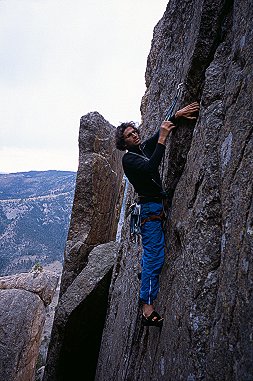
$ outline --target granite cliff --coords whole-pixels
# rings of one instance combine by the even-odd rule
[[[59,302],[56,312],[43,381],[87,380],[108,381],[136,380],[187,381],[213,380],[218,381],[249,381],[253,379],[252,312],[252,238],[253,234],[252,197],[252,122],[253,48],[252,40],[253,10],[250,2],[219,0],[171,0],[162,18],[155,28],[146,71],[146,90],[141,103],[142,118],[141,133],[144,138],[153,133],[162,121],[179,83],[183,85],[177,108],[196,100],[200,102],[200,113],[196,123],[182,121],[169,138],[165,157],[164,184],[172,199],[166,230],[167,249],[166,260],[161,277],[161,288],[156,307],[165,318],[163,329],[142,327],[140,323],[139,286],[138,274],[141,249],[139,243],[133,244],[129,238],[129,218],[126,214],[119,245],[115,242],[120,203],[119,194],[123,195],[120,153],[115,152],[113,145],[114,128],[97,113],[91,113],[81,118],[79,141],[80,154],[76,188],[68,237],[66,247]],[[127,193],[126,210],[132,201],[133,193],[130,186]]]
[[[253,347],[252,343],[253,315],[252,287],[253,207],[252,200],[253,164],[252,135],[253,41],[252,37],[253,19],[253,10],[251,1],[205,0],[182,1],[170,0],[162,20],[155,26],[151,49],[147,62],[146,81],[147,88],[141,106],[143,120],[142,131],[144,138],[152,133],[159,125],[179,83],[183,83],[183,89],[177,108],[196,100],[200,102],[200,113],[196,124],[182,122],[171,136],[166,151],[164,179],[165,188],[173,195],[172,204],[166,230],[167,248],[166,262],[161,277],[161,289],[156,305],[165,318],[162,330],[153,327],[144,329],[140,324],[140,317],[138,273],[139,249],[129,241],[128,220],[123,228],[122,239],[112,278],[106,323],[103,335],[96,376],[97,381],[118,380],[156,380],[163,381],[232,380],[249,381],[253,379]],[[128,206],[132,195],[129,191]]]
[[[114,138],[115,128],[97,112],[91,112],[81,118],[79,136],[79,161],[73,205],[67,240],[64,255],[64,260],[59,299],[55,314],[43,381],[79,379],[93,380],[95,376],[96,366],[104,324],[113,265],[117,254],[118,246],[116,239],[117,234],[123,183],[122,179],[121,154],[114,149]]]

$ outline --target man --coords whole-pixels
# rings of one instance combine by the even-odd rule
[[[141,265],[142,269],[141,278],[140,296],[143,306],[143,310],[142,323],[147,326],[161,326],[163,322],[163,318],[155,311],[154,302],[158,294],[159,288],[159,278],[164,262],[164,248],[165,244],[162,224],[163,200],[163,191],[159,171],[159,166],[162,160],[165,150],[165,146],[167,138],[172,130],[176,127],[175,125],[178,119],[183,118],[194,121],[199,110],[199,104],[195,102],[177,111],[170,121],[164,120],[160,127],[160,130],[149,139],[141,143],[139,131],[136,127],[134,122],[126,122],[117,127],[116,136],[116,147],[120,150],[127,151],[124,155],[122,161],[124,171],[126,176],[134,188],[138,196],[138,202],[141,206],[141,232],[143,251]]]

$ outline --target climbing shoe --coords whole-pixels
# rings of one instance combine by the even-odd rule
[[[143,314],[142,317],[142,324],[145,326],[151,326],[162,327],[164,319],[155,311],[154,311],[147,317],[146,318]]]

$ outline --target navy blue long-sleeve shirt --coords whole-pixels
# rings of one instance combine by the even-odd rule
[[[134,147],[124,154],[122,161],[124,171],[126,176],[140,197],[141,196],[154,197],[161,196],[162,190],[162,185],[159,172],[159,166],[162,160],[165,149],[165,145],[158,143],[159,131],[153,135],[153,136],[142,143],[138,147]]]

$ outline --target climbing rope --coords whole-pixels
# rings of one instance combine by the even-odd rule
[[[168,109],[166,113],[165,119],[163,120],[168,120],[172,117],[174,109],[178,100],[181,90],[183,83],[180,83],[177,87],[176,94],[172,102],[172,103]],[[164,151],[162,162],[162,168],[161,175],[162,185],[164,182],[164,167],[165,153]]]
[[[165,118],[165,120],[169,120],[172,117],[174,109],[179,97],[179,93],[180,94],[183,83],[180,83],[177,87],[176,95],[175,96],[170,107],[168,108]]]

